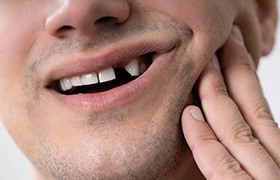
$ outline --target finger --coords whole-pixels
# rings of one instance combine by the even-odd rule
[[[232,99],[228,95],[223,79],[222,74],[217,71],[210,62],[201,75],[198,82],[198,90],[204,112],[207,120],[210,126],[219,140],[236,160],[240,163],[243,169],[251,176],[255,179],[275,179],[280,177],[279,170],[276,164],[266,151],[259,143],[257,139],[253,137],[251,130],[247,123],[244,120],[238,108]]]
[[[234,31],[235,37],[231,37],[226,44],[221,52],[221,66],[230,95],[236,103],[240,110],[244,118],[252,129],[254,135],[259,139],[261,143],[272,157],[280,168],[280,153],[279,149],[280,145],[280,131],[276,122],[274,121],[268,105],[265,99],[258,79],[255,70],[254,64],[252,58],[247,51],[244,45],[243,38],[240,30],[236,27],[234,27]]]
[[[203,174],[207,179],[239,179],[243,180],[252,179],[241,167],[239,163],[234,159],[222,144],[218,141],[213,132],[204,119],[199,108],[194,106],[188,106],[184,111],[182,117],[182,126],[185,138],[191,149],[195,160],[199,168]]]

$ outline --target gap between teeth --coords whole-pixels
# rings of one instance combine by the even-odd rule
[[[67,78],[66,78],[59,80],[59,86],[60,90],[65,92],[66,91],[70,90],[74,87],[86,85],[92,85],[94,84],[107,82],[116,79],[115,71],[114,71],[113,67],[109,67],[109,68],[102,70],[97,73],[93,72],[94,73],[85,74],[78,76]],[[140,66],[137,59],[135,59],[128,63],[124,68],[131,76],[139,76],[139,75],[144,73],[147,69],[145,63],[141,63]]]

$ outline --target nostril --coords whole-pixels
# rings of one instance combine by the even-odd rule
[[[73,28],[75,27],[69,26],[64,26],[62,27],[57,30],[59,33],[64,32],[68,32],[75,29]]]
[[[57,28],[56,35],[57,37],[62,38],[66,37],[68,35],[72,32],[74,32],[72,31],[76,29],[75,28],[71,26],[65,25],[67,26],[63,26],[58,29]]]
[[[99,19],[94,23],[97,24],[104,24],[102,25],[107,24],[113,24],[118,23],[118,20],[116,18],[108,16],[104,17],[103,17]]]

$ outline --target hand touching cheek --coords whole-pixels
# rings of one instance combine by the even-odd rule
[[[275,180],[280,178],[280,153],[279,149],[280,145],[280,131],[270,112],[269,107],[262,93],[261,87],[255,72],[255,67],[252,58],[245,48],[242,35],[238,27],[233,27],[231,35],[219,54],[219,58],[213,57],[212,61],[207,66],[202,73],[197,83],[198,91],[200,97],[205,118],[198,107],[190,106],[185,109],[182,116],[182,124],[183,130],[186,140],[192,151],[197,164],[204,175],[208,179],[266,179]],[[221,67],[218,65],[220,60]]]

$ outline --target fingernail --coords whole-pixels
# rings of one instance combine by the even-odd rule
[[[232,29],[232,33],[233,37],[243,44],[244,44],[244,39],[241,31],[239,27],[235,25],[234,25]]]
[[[193,118],[199,121],[204,122],[205,122],[205,120],[202,114],[200,109],[197,107],[193,107],[195,108],[192,108],[190,112]]]
[[[216,70],[220,73],[221,73],[221,70],[219,61],[217,55],[216,54],[212,57],[211,62],[212,64]]]

